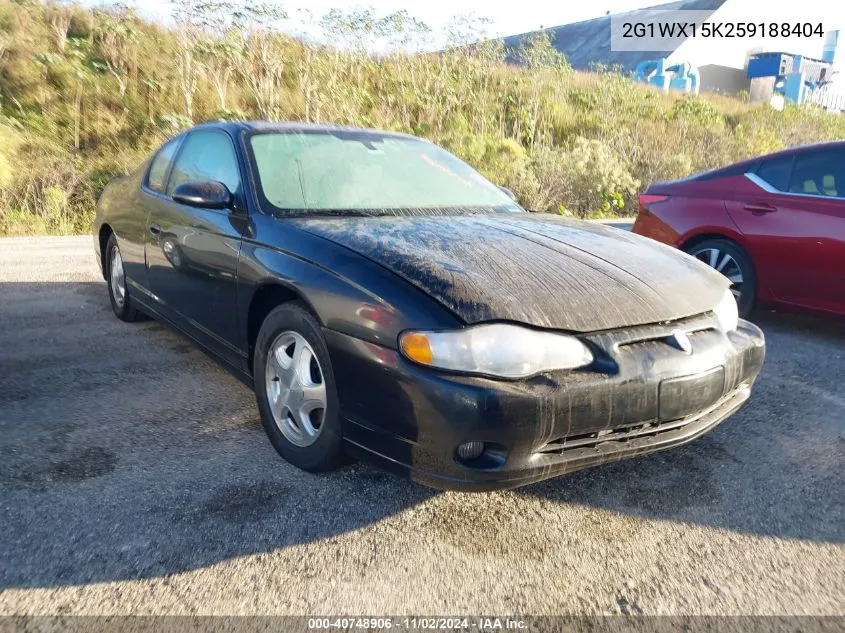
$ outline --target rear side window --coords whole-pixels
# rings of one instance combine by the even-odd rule
[[[178,156],[167,186],[167,192],[169,196],[178,185],[188,182],[200,182],[217,181],[226,185],[230,192],[234,193],[238,191],[240,182],[238,163],[231,140],[225,133],[214,131],[198,131],[190,134]]]
[[[789,193],[795,193],[831,197],[845,197],[845,150],[826,150],[824,151],[801,154],[797,156],[789,188]]]
[[[758,169],[756,175],[776,190],[785,192],[788,190],[793,161],[793,156],[788,156],[764,161]]]
[[[163,193],[165,189],[167,173],[173,157],[181,139],[174,139],[164,145],[156,155],[151,164],[148,175],[147,186],[151,189],[158,192]]]

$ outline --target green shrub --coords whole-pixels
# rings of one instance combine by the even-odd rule
[[[533,155],[533,165],[545,203],[545,211],[559,212],[562,205],[566,209],[582,217],[598,214],[605,215],[622,212],[630,199],[636,195],[640,183],[630,174],[623,158],[602,141],[578,137],[571,148],[563,151],[550,148],[538,148]]]
[[[39,215],[17,209],[6,209],[0,212],[0,235],[12,236],[35,235],[44,235],[50,233],[48,223]]]
[[[704,126],[722,125],[726,122],[724,116],[715,106],[699,96],[685,96],[675,101],[671,111],[671,118],[682,121],[689,121]]]

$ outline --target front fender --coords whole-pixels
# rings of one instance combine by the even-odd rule
[[[308,305],[325,328],[395,350],[399,333],[406,329],[439,329],[460,327],[461,323],[455,317],[426,295],[386,269],[345,248],[295,228],[296,219],[280,220],[264,216],[255,219],[255,239],[243,239],[238,267],[238,307],[242,323],[247,323],[252,299],[259,290],[270,283],[291,290]]]

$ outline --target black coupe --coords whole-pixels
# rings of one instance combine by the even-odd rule
[[[745,403],[764,360],[764,337],[758,328],[739,319],[729,280],[695,259],[650,240],[607,227],[524,211],[507,191],[496,187],[463,162],[430,142],[402,134],[326,126],[238,122],[200,125],[168,141],[136,173],[109,183],[98,204],[93,241],[116,316],[128,322],[145,313],[174,327],[216,356],[254,389],[263,426],[277,451],[295,466],[314,471],[334,468],[350,453],[438,488],[482,490],[515,487],[578,469],[686,443],[710,430]]]

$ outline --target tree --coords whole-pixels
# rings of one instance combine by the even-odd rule
[[[231,77],[236,68],[238,58],[243,55],[243,42],[237,34],[229,33],[223,38],[206,38],[198,43],[197,50],[201,57],[206,71],[206,75],[213,86],[217,95],[220,110],[226,110],[228,89]]]
[[[194,6],[191,17],[193,32],[196,36],[196,41],[192,43],[191,48],[199,56],[200,62],[204,67],[205,75],[213,86],[218,97],[219,109],[224,112],[227,108],[227,97],[230,80],[236,66],[236,60],[243,51],[242,22],[249,19],[249,8],[229,1],[213,0],[198,3]]]
[[[549,30],[542,30],[523,37],[515,56],[517,63],[529,69],[571,70],[565,55],[554,48]]]
[[[132,51],[139,38],[139,32],[135,25],[135,15],[132,9],[123,5],[116,5],[113,9],[105,10],[99,9],[94,12],[97,19],[96,36],[99,46],[99,51],[106,70],[118,81],[120,96],[124,95],[126,91],[129,72],[132,64]]]
[[[285,38],[271,29],[279,21],[287,18],[287,14],[276,6],[258,3],[240,6],[233,16],[233,27],[243,34],[242,47],[233,58],[236,71],[254,99],[258,112],[262,118],[274,118],[278,106],[280,90],[283,84],[283,72],[285,68]]]
[[[200,2],[193,0],[178,0],[173,11],[173,15],[176,28],[176,38],[177,54],[176,65],[178,86],[184,103],[186,117],[193,122],[193,108],[194,96],[197,90],[200,78],[199,73],[200,68],[197,62],[197,49],[200,38],[202,6]]]
[[[45,10],[49,24],[53,32],[57,49],[62,54],[65,50],[72,15],[69,9],[62,3],[57,0],[53,0],[46,5]]]
[[[412,53],[421,50],[429,40],[431,33],[431,28],[425,23],[412,16],[408,11],[403,9],[383,17],[377,21],[375,31],[378,38],[385,44],[386,52],[393,54],[405,52]]]
[[[542,30],[524,37],[515,54],[516,62],[532,71],[539,71],[540,75],[534,78],[531,84],[526,135],[528,145],[533,146],[538,136],[542,109],[543,91],[546,86],[549,72],[554,73],[567,72],[572,69],[564,55],[553,47],[550,31]]]
[[[91,69],[86,64],[88,56],[88,42],[83,39],[74,38],[71,41],[72,46],[70,51],[69,58],[73,65],[73,75],[76,81],[73,104],[73,110],[74,132],[73,137],[75,151],[79,152],[80,148],[80,143],[82,123],[82,115],[83,91],[86,84],[91,81],[92,77]]]

